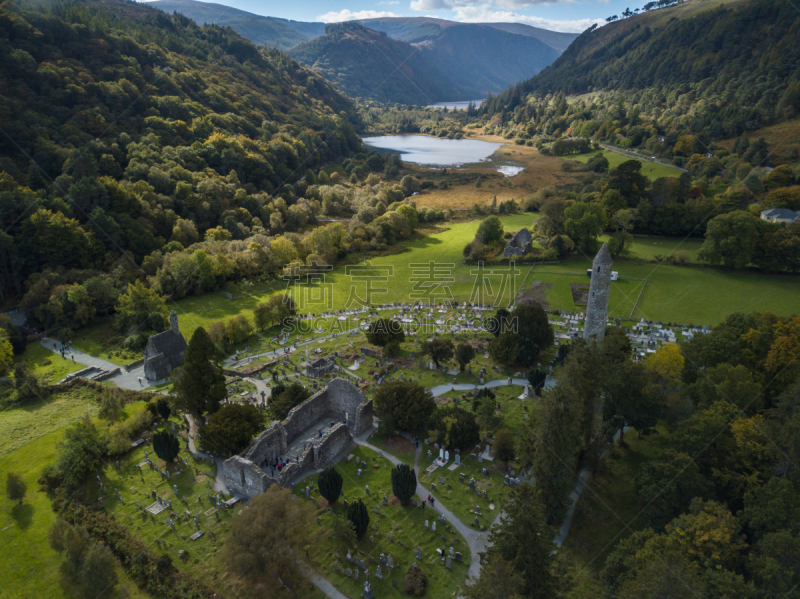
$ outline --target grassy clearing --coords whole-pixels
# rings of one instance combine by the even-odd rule
[[[72,340],[73,347],[92,356],[120,365],[126,365],[141,358],[143,352],[134,352],[121,347],[122,340],[114,327],[113,321],[109,319],[81,330]]]
[[[652,181],[662,177],[670,176],[679,177],[682,172],[680,169],[660,164],[645,160],[638,160],[642,163],[641,173],[646,176]],[[573,160],[585,163],[593,156],[599,154],[603,154],[609,162],[609,168],[614,168],[629,160],[638,158],[621,154],[617,152],[606,150],[600,150],[581,154],[568,156],[567,159]]]
[[[93,416],[98,412],[97,392],[89,388],[75,385],[68,390],[54,393],[28,405],[11,409],[0,413],[0,458],[30,443],[37,442],[50,433],[68,426],[86,414]]]
[[[677,252],[685,252],[688,256],[688,262],[694,264],[702,264],[696,256],[703,244],[703,239],[666,238],[658,237],[634,237],[629,250],[629,254],[625,259],[630,260],[657,261],[656,256],[664,256],[673,255]],[[607,242],[611,237],[607,235],[599,236],[600,242]]]
[[[0,544],[0,562],[2,566],[2,597],[46,598],[54,599],[79,597],[78,589],[62,582],[59,566],[63,558],[49,547],[47,536],[56,516],[45,493],[38,491],[38,479],[43,467],[55,462],[57,455],[57,444],[63,435],[63,428],[85,413],[85,409],[69,412],[64,404],[58,404],[69,413],[58,419],[50,417],[37,424],[35,434],[28,433],[25,444],[18,443],[16,438],[9,439],[9,433],[13,436],[25,433],[7,432],[7,420],[16,410],[0,413],[0,423],[3,427],[1,437],[5,443],[0,450],[0,480],[4,481],[8,472],[15,472],[24,479],[28,487],[26,498],[21,505],[10,502],[4,492],[0,500],[0,530],[3,540]],[[140,591],[120,567],[118,571],[121,589],[132,599],[144,599],[149,596]],[[125,410],[132,415],[137,408],[130,405]],[[86,406],[85,402],[73,397],[74,403]],[[57,406],[52,401],[45,409],[51,410]]]
[[[389,460],[366,448],[358,447],[352,453],[358,460],[367,462],[361,477],[357,477],[358,464],[353,460],[335,465],[344,480],[343,489],[346,501],[354,501],[360,498],[367,506],[370,518],[369,530],[351,551],[352,555],[366,562],[369,568],[373,593],[380,597],[405,597],[402,591],[403,581],[410,566],[415,562],[428,577],[427,597],[445,597],[453,595],[466,574],[470,559],[469,550],[464,539],[453,529],[437,521],[436,533],[424,526],[425,520],[433,520],[433,512],[410,505],[406,507],[399,504],[392,494],[390,476],[392,465]],[[356,566],[346,561],[346,552],[338,554],[329,537],[331,511],[316,489],[312,491],[321,525],[315,525],[309,539],[308,547],[314,568],[350,598],[360,597],[363,590],[363,570],[358,581],[334,571],[334,563],[338,562],[340,570]],[[463,563],[453,562],[451,570],[447,570],[434,551],[443,546],[448,550],[451,546],[463,555]],[[383,580],[374,577],[381,553],[393,556],[395,568],[382,567]],[[340,500],[331,508],[334,514],[345,515],[344,501]],[[300,500],[309,501],[299,492],[306,484],[298,484],[295,491]],[[417,560],[414,554],[415,548],[421,548],[423,559]],[[387,505],[382,505],[384,493],[389,500]],[[392,581],[398,581],[398,588],[393,588]],[[375,514],[374,507],[379,507],[380,514]],[[380,530],[374,530],[376,522]],[[365,492],[368,484],[370,493]]]
[[[616,260],[613,268],[620,273],[620,280],[612,283],[609,304],[609,315],[627,319],[641,289],[643,278],[648,280],[632,318],[669,322],[716,325],[733,312],[769,311],[788,316],[798,312],[797,298],[800,293],[800,276],[768,275],[746,271],[732,271],[708,268],[650,264],[627,260]],[[557,265],[537,266],[529,281],[541,281],[553,284],[547,291],[548,308],[569,311],[583,310],[572,302],[570,283],[587,284],[586,271],[591,265],[591,257],[573,257]]]
[[[627,447],[615,450],[604,458],[602,470],[593,476],[577,503],[571,527],[562,549],[574,561],[577,568],[575,577],[581,587],[594,588],[593,596],[600,596],[602,592],[601,584],[595,575],[601,571],[608,555],[619,540],[644,526],[638,515],[642,505],[635,487],[635,478],[642,465],[663,452],[668,440],[664,430],[659,429],[660,434],[640,438],[633,434],[626,435]]]
[[[24,352],[21,356],[17,357],[15,361],[25,361],[44,384],[51,384],[56,383],[63,379],[69,374],[85,368],[82,364],[76,363],[69,359],[62,358],[60,354],[52,352],[44,347],[37,341],[28,344]]]
[[[476,220],[449,225],[447,229],[423,238],[402,243],[399,253],[371,258],[370,263],[373,267],[389,269],[393,273],[387,282],[373,283],[372,304],[414,300],[412,295],[418,292],[419,284],[411,279],[425,270],[410,265],[433,261],[440,265],[452,265],[450,272],[455,281],[448,284],[452,296],[463,301],[469,299],[474,285],[474,276],[470,274],[477,267],[461,264],[463,247],[473,238],[481,221]],[[221,294],[211,294],[183,299],[171,305],[179,315],[181,332],[187,337],[199,326],[206,327],[216,320],[227,319],[238,314],[251,318],[253,307],[275,293],[286,291],[286,283],[275,281],[237,299],[229,300]],[[311,285],[304,284],[290,290],[302,312],[319,314],[327,310],[361,305],[351,298],[351,290],[361,298],[366,299],[366,283],[358,281],[346,273],[345,266],[338,266],[326,275],[324,283]],[[493,267],[492,292],[487,294],[487,302],[497,297],[507,304],[514,290],[508,284],[501,286],[503,276],[511,272],[508,266]],[[501,217],[504,226],[511,231],[530,226],[535,219],[534,215],[525,213]],[[518,285],[528,268],[519,267]],[[374,269],[366,274],[376,274]],[[386,290],[378,293],[378,288]]]

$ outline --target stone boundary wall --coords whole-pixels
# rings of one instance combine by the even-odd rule
[[[129,372],[138,367],[143,365],[144,363],[144,359],[142,358],[124,366],[125,372]]]

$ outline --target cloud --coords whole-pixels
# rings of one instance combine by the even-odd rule
[[[329,12],[317,17],[318,20],[325,23],[330,23],[374,18],[393,17],[399,16],[389,11],[383,11],[365,10],[353,12],[348,9],[344,9],[337,12]]]
[[[605,19],[592,19],[588,18],[569,20],[558,20],[526,15],[509,11],[495,10],[489,3],[477,6],[470,6],[454,7],[455,16],[453,20],[461,22],[511,22],[524,24],[553,31],[577,33],[582,32],[594,24],[601,26],[605,24]]]
[[[451,8],[450,4],[444,0],[413,0],[410,5],[410,9],[417,11],[423,11],[447,9]]]

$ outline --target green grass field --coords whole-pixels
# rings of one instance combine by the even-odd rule
[[[81,598],[79,590],[62,579],[59,568],[63,558],[48,546],[47,535],[56,518],[49,499],[39,488],[37,481],[44,467],[55,462],[57,455],[57,444],[63,435],[63,429],[87,412],[94,413],[93,397],[75,391],[86,389],[82,387],[59,394],[38,405],[10,410],[0,413],[0,480],[5,481],[8,472],[15,472],[23,478],[27,485],[27,494],[21,505],[9,501],[4,492],[0,500],[0,563],[2,567],[2,581],[0,585],[0,598]],[[121,592],[131,599],[144,599],[150,596],[139,590],[120,567],[118,571]],[[141,406],[129,405],[125,410],[131,415]]]
[[[784,275],[767,275],[749,271],[732,271],[700,267],[686,267],[639,262],[634,260],[617,260],[612,268],[620,273],[620,280],[612,283],[609,304],[609,316],[628,318],[645,279],[647,283],[632,318],[668,322],[715,325],[736,312],[769,311],[784,315],[796,314],[799,307],[797,299],[800,295],[800,277]],[[536,266],[532,279],[551,285],[546,294],[549,308],[565,311],[583,310],[572,302],[570,283],[589,283],[585,274],[591,263],[588,257],[573,257],[557,265]]]
[[[565,156],[564,158],[570,160],[574,160],[585,163],[592,157],[597,154],[603,154],[609,162],[609,168],[614,168],[626,161],[638,158],[631,157],[609,150],[599,150],[582,154]],[[682,171],[677,168],[664,165],[645,160],[638,160],[642,163],[641,173],[646,176],[651,180],[655,180],[661,177],[672,176],[679,177]]]
[[[614,268],[623,278],[612,285],[610,313],[628,318],[646,278],[647,284],[634,318],[714,325],[735,311],[774,311],[780,314],[791,314],[797,311],[797,298],[800,291],[800,277],[706,268],[692,268],[641,262],[655,260],[656,255],[685,249],[693,262],[702,243],[698,240],[647,238],[636,237],[634,241],[630,258],[616,260]],[[387,281],[373,284],[387,291],[371,295],[373,304],[395,301],[412,301],[422,283],[412,280],[417,273],[410,265],[429,263],[448,264],[447,275],[453,281],[446,284],[455,299],[461,301],[475,299],[475,267],[461,264],[463,246],[473,238],[480,220],[450,224],[446,230],[403,244],[399,253],[373,258],[370,263],[375,267],[391,267],[393,274]],[[274,282],[253,294],[229,301],[220,293],[184,299],[172,305],[181,317],[180,324],[184,335],[191,335],[194,329],[241,313],[251,319],[254,306],[274,293],[286,291],[285,283]],[[302,285],[292,291],[303,312],[320,313],[326,309],[341,309],[347,305],[352,288],[361,297],[365,296],[365,283],[353,280],[341,265],[326,276],[324,285]],[[591,262],[590,257],[573,257],[557,265],[536,266],[528,283],[535,280],[553,284],[547,295],[551,308],[563,310],[580,310],[573,302],[569,283],[588,283],[585,273]],[[499,299],[506,304],[531,268],[527,266],[519,266],[512,286],[509,266],[487,267],[484,301]],[[523,213],[501,218],[507,230],[515,231],[532,224],[536,215]]]
[[[41,345],[42,344],[37,341],[28,344],[23,354],[16,359],[18,361],[25,361],[40,379],[42,383],[49,384],[57,383],[71,373],[86,368],[81,364],[76,363],[71,360],[63,358],[59,354],[49,350]]]
[[[629,255],[624,259],[648,261],[657,261],[656,256],[668,256],[680,252],[686,252],[689,258],[688,263],[701,264],[696,255],[703,244],[703,240],[694,238],[689,239],[677,238],[643,237],[634,236],[629,249]],[[610,239],[610,235],[601,235],[598,239],[602,242],[606,242]]]
[[[98,410],[96,391],[82,386],[75,386],[66,391],[52,394],[32,403],[0,413],[0,458],[28,444],[40,444],[40,438],[54,431],[60,430],[76,421],[86,414],[94,416]]]
[[[410,566],[415,562],[428,577],[426,597],[452,597],[466,575],[470,559],[470,553],[465,541],[455,529],[438,522],[436,532],[424,526],[425,519],[434,519],[432,510],[400,505],[392,495],[390,476],[392,465],[389,460],[366,448],[358,447],[351,453],[359,460],[368,462],[360,478],[356,476],[359,467],[354,460],[337,463],[336,468],[343,477],[344,497],[332,507],[333,514],[345,514],[344,499],[350,502],[360,498],[367,506],[370,519],[369,529],[350,552],[367,563],[371,573],[370,581],[376,597],[405,597],[402,591],[403,581]],[[361,597],[364,578],[361,570],[359,582],[333,570],[334,563],[338,562],[340,570],[356,566],[345,559],[347,553],[338,553],[329,538],[331,512],[315,487],[312,493],[318,507],[316,515],[322,524],[313,524],[308,546],[314,568],[350,598]],[[447,570],[434,551],[443,546],[462,553],[463,563],[453,562],[451,570]],[[383,580],[374,577],[381,553],[393,556],[395,569],[382,568]],[[308,501],[300,492],[307,485],[305,481],[296,486],[296,493],[301,500]],[[422,560],[417,560],[414,554],[415,548],[422,548]],[[385,493],[389,503],[384,506],[382,500]],[[398,588],[393,588],[392,581],[398,581]],[[375,514],[374,507],[379,507],[380,514]],[[370,491],[368,495],[365,488],[368,484]],[[379,530],[374,530],[377,522]]]
[[[461,301],[469,300],[473,291],[475,266],[461,265],[463,247],[473,238],[481,221],[476,220],[449,224],[447,229],[424,238],[402,243],[398,252],[369,260],[375,270],[348,273],[345,266],[338,266],[326,274],[324,284],[301,285],[290,290],[301,312],[319,314],[326,310],[341,309],[347,306],[352,292],[362,299],[366,298],[366,284],[359,277],[391,274],[386,282],[376,281],[372,283],[373,291],[370,297],[372,304],[406,301],[414,301],[412,296],[417,293],[425,294],[421,289],[426,281],[418,282],[411,277],[425,276],[424,268],[412,268],[412,264],[426,264],[433,261],[439,265],[452,265],[444,276],[455,280],[446,284],[452,296]],[[180,315],[180,327],[184,335],[190,335],[197,326],[207,326],[215,321],[242,314],[251,319],[253,307],[273,294],[286,291],[287,283],[275,281],[237,299],[229,300],[222,294],[211,294],[183,299],[169,306]],[[509,266],[495,266],[487,276],[484,301],[492,301],[498,297],[507,304],[515,290],[510,284]],[[507,230],[516,231],[523,227],[530,227],[536,217],[528,212],[500,218]],[[517,267],[516,285],[520,284],[529,267]],[[445,293],[440,286],[432,294]],[[360,305],[353,299],[354,306]]]

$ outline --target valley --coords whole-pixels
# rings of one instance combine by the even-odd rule
[[[71,599],[359,598],[570,599],[800,599],[800,448],[800,52],[795,41],[800,15],[789,0],[667,0],[563,4],[346,3],[342,0],[265,7],[246,2],[232,6],[186,0],[45,2],[0,2],[0,433],[0,596]]]

